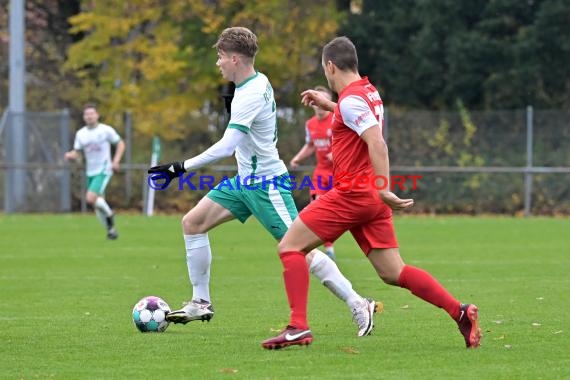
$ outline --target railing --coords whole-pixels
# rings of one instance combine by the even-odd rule
[[[532,178],[532,174],[570,174],[570,167],[460,167],[438,166],[400,166],[396,165],[391,167],[391,173],[405,174],[447,173],[492,173],[521,174]],[[86,190],[86,180],[85,173],[82,166],[66,164],[34,163],[19,165],[0,163],[0,171],[12,169],[38,170],[45,171],[57,171],[74,169],[79,176],[80,194],[84,194]],[[149,164],[123,164],[120,171],[125,174],[125,181],[133,181],[134,177],[142,178],[140,185],[142,189],[141,196],[142,212],[146,204],[145,196],[148,185],[146,172],[149,166]],[[524,197],[524,212],[527,217],[532,214],[532,182],[524,181],[524,188],[520,190]],[[213,174],[230,173],[238,171],[236,165],[213,165],[204,170]],[[300,166],[293,173],[308,172],[312,170],[312,166]],[[80,210],[85,213],[88,210],[84,197],[81,197],[81,203]],[[131,187],[137,187],[130,183]],[[126,188],[126,182],[124,186]]]
[[[416,212],[444,212],[532,214],[570,213],[570,111],[536,111],[529,107],[524,110],[502,111],[476,111],[466,116],[464,112],[426,111],[402,111],[386,109],[384,131],[390,151],[391,174],[424,175],[416,193],[401,191],[400,195],[416,198]],[[50,211],[88,210],[83,197],[85,191],[85,175],[82,165],[63,162],[63,153],[69,149],[72,137],[64,113],[30,113],[25,119],[30,132],[27,164],[17,164],[2,157],[0,161],[0,198],[5,198],[9,172],[24,171],[28,182],[26,211],[48,211],[41,208],[47,204],[52,206]],[[150,164],[129,162],[129,155],[125,154],[122,169],[109,184],[107,194],[118,207],[142,209],[148,188],[146,171]],[[308,114],[290,114],[287,119],[280,119],[279,149],[281,156],[286,163],[303,144],[303,126]],[[168,190],[156,198],[160,210],[170,209],[175,202],[184,207],[189,206],[206,192],[198,192],[191,194]],[[217,178],[235,173],[236,168],[232,160],[232,165],[216,165],[200,170]],[[124,137],[130,149],[144,149],[150,160],[150,147],[133,144],[130,117],[125,123]],[[308,191],[295,191],[297,204],[302,206],[308,202]],[[306,165],[290,173],[294,175],[309,174],[313,167]],[[8,148],[6,138],[0,140],[0,152]],[[175,149],[179,143],[172,141],[164,144]],[[7,123],[5,113],[0,121],[0,128]],[[201,152],[191,150],[185,152],[190,156]],[[44,196],[46,200],[36,202],[36,198]]]

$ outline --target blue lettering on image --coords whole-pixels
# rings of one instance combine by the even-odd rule
[[[183,173],[180,173],[179,178],[179,185],[178,190],[184,190],[184,185],[186,184],[190,189],[191,190],[198,190],[190,180],[197,173],[195,172],[191,172],[187,174],[189,175],[184,176]]]
[[[308,176],[304,176],[297,190],[302,190],[306,187],[308,187],[312,190],[315,190],[315,188],[310,177]]]

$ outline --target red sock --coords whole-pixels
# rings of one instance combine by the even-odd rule
[[[305,255],[297,251],[289,251],[281,254],[280,257],[284,268],[283,275],[287,295],[291,312],[289,324],[299,329],[308,329],[307,314],[308,293],[309,283],[309,272],[305,257]]]
[[[459,319],[460,312],[459,308],[460,304],[439,282],[427,272],[421,269],[409,265],[405,265],[399,277],[399,286],[410,290],[414,295],[440,308],[442,308],[455,320]]]

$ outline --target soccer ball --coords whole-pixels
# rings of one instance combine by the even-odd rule
[[[170,323],[164,318],[171,310],[168,304],[161,298],[154,296],[148,296],[143,298],[134,306],[132,314],[134,323],[138,330],[142,332],[164,332]]]

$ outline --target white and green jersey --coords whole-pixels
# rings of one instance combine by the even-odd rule
[[[248,134],[237,147],[235,155],[237,160],[239,176],[243,179],[247,177],[255,178],[255,182],[261,182],[263,177],[270,178],[288,172],[284,162],[280,159],[276,145],[277,141],[277,126],[276,105],[272,87],[268,79],[264,74],[258,72],[254,75],[236,86],[234,97],[231,104],[231,115],[228,127],[237,129]]]
[[[86,160],[86,172],[87,176],[93,176],[101,174],[112,174],[112,169],[111,150],[110,145],[118,143],[122,139],[112,126],[99,123],[96,127],[90,128],[87,126],[82,127],[76,134],[74,144],[74,150],[82,150]]]

